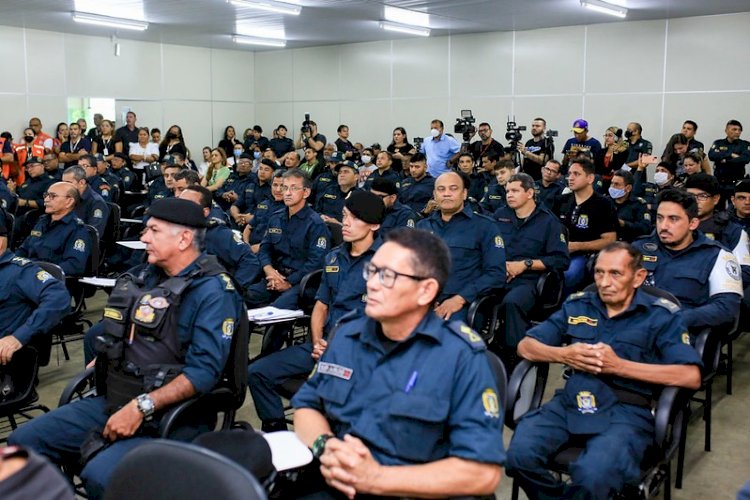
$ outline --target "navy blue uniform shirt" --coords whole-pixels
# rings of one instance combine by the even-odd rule
[[[298,284],[306,274],[321,268],[330,245],[330,235],[327,227],[318,214],[307,205],[290,218],[288,209],[274,213],[269,220],[267,229],[260,246],[259,255],[261,268],[271,265],[282,274],[286,276],[287,281],[292,285]]]
[[[75,208],[74,212],[79,219],[97,229],[100,238],[105,236],[105,231],[110,209],[103,198],[89,186],[88,186],[81,196],[81,202]]]
[[[238,197],[233,205],[237,207],[240,213],[254,213],[258,204],[272,197],[271,187],[271,183],[267,182],[261,184],[259,180],[257,183],[246,183],[241,191],[236,191]]]
[[[544,204],[547,209],[553,210],[556,198],[561,194],[564,188],[560,183],[554,182],[545,187],[540,179],[535,182],[535,191],[537,203]]]
[[[254,216],[249,225],[252,227],[250,242],[251,245],[258,244],[261,242],[268,226],[268,222],[272,214],[280,210],[287,210],[283,200],[276,201],[274,198],[268,198],[256,205]]]
[[[411,177],[407,177],[401,182],[401,186],[398,197],[399,201],[410,207],[416,212],[422,214],[429,200],[433,198],[435,178],[426,173],[423,178],[418,181]]]
[[[328,216],[340,221],[342,220],[345,201],[351,192],[358,190],[355,186],[347,192],[343,191],[337,182],[332,182],[318,198],[315,207],[315,211],[322,215]]]
[[[397,189],[401,187],[401,178],[399,174],[394,170],[392,168],[388,168],[381,173],[380,170],[376,169],[367,177],[363,186],[363,189],[369,191],[371,187],[373,181],[378,178],[381,178],[393,181],[396,185]]]
[[[258,258],[252,251],[249,245],[244,242],[241,236],[222,223],[215,220],[209,220],[206,233],[205,248],[206,253],[216,256],[219,261],[234,278],[241,287],[245,289],[258,280],[261,270]]]
[[[420,220],[420,216],[415,213],[412,209],[396,200],[391,208],[386,210],[384,219],[380,226],[379,235],[383,237],[392,230],[401,227],[416,228],[416,223]]]
[[[506,273],[505,266],[505,245],[497,226],[492,218],[472,212],[467,205],[463,210],[453,215],[448,222],[443,221],[440,211],[433,212],[429,217],[418,222],[417,228],[426,230],[440,237],[449,247],[451,254],[451,272],[440,299],[440,301],[455,295],[459,295],[470,304],[478,297],[494,289],[502,288],[505,282]]]
[[[624,226],[621,226],[618,220],[617,231],[617,238],[630,243],[639,237],[649,234],[652,229],[652,222],[651,215],[646,202],[643,198],[635,197],[631,193],[630,197],[621,203],[612,200],[618,219],[624,221]]]
[[[505,187],[496,182],[494,184],[490,184],[480,201],[480,206],[485,213],[492,214],[502,207],[506,205],[506,194]]]
[[[43,209],[44,205],[44,200],[43,196],[49,187],[55,182],[54,179],[45,173],[44,173],[36,177],[27,177],[26,182],[17,188],[16,194],[22,199],[36,202],[39,208]]]
[[[55,263],[61,267],[67,276],[81,276],[85,273],[87,261],[91,251],[91,243],[89,234],[82,221],[71,212],[57,221],[52,221],[49,215],[45,214],[40,217],[30,234],[16,252],[18,256]]]
[[[464,324],[457,322],[445,322],[429,311],[408,338],[389,351],[384,348],[378,334],[379,324],[366,316],[346,315],[341,321],[334,337],[308,380],[292,399],[294,408],[311,408],[323,414],[339,439],[348,433],[361,438],[371,451],[375,460],[384,465],[420,464],[453,457],[485,463],[504,464],[505,458],[502,436],[502,408],[496,383],[487,358],[484,343],[480,337]]]

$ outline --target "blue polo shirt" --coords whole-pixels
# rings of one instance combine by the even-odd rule
[[[454,155],[460,151],[460,143],[454,138],[443,133],[438,139],[432,138],[425,140],[420,148],[420,152],[424,153],[427,159],[427,169],[429,174],[436,178],[443,173],[451,171],[447,163]]]

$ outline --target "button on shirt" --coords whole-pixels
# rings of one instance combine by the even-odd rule
[[[503,464],[505,459],[502,437],[502,419],[497,410],[497,387],[487,359],[483,341],[472,331],[475,341],[471,342],[457,332],[460,327],[470,330],[459,322],[447,323],[429,311],[408,338],[387,352],[378,336],[379,324],[364,315],[350,320],[348,315],[340,323],[337,332],[310,378],[294,397],[292,403],[295,408],[312,408],[324,414],[336,436],[340,438],[349,433],[362,439],[378,462],[385,465],[419,464],[454,457],[485,463]]]
[[[435,178],[428,174],[421,178],[423,179],[417,180],[411,177],[406,177],[401,183],[401,187],[398,196],[399,201],[413,209],[417,213],[421,214],[424,210],[429,200],[433,198]]]
[[[544,207],[537,205],[534,211],[526,218],[522,220],[518,218],[514,210],[509,207],[502,207],[495,212],[493,217],[496,221],[505,244],[506,261],[522,261],[526,259],[540,259],[548,271],[562,272],[567,269],[570,260],[563,228],[557,217]],[[528,270],[521,274],[510,283],[519,280],[536,280],[542,272]]]
[[[351,243],[345,243],[332,250],[326,257],[321,282],[316,295],[316,300],[328,306],[328,312],[324,328],[325,333],[330,333],[344,315],[353,311],[364,311],[367,295],[366,282],[363,278],[363,268],[383,242],[378,237],[366,251],[356,257],[351,255]]]
[[[448,222],[443,221],[440,211],[434,212],[431,216],[418,222],[417,228],[426,230],[440,237],[450,249],[452,265],[451,273],[441,296],[440,301],[457,294],[470,303],[483,294],[503,286],[505,282],[505,245],[497,226],[491,218],[474,213],[466,205],[463,210],[453,215]]]
[[[49,215],[41,216],[34,228],[16,252],[18,256],[55,263],[61,267],[67,276],[82,276],[86,269],[86,264],[91,251],[91,243],[89,233],[82,222],[74,213],[70,213],[56,221],[52,221]]]
[[[642,253],[644,266],[649,273],[647,283],[670,292],[680,301],[683,308],[683,320],[688,327],[702,328],[725,324],[737,315],[743,293],[740,267],[733,255],[716,242],[707,238],[701,232],[694,232],[694,241],[686,248],[675,253],[665,248],[654,233],[634,241],[633,246]]]
[[[460,143],[453,137],[443,134],[437,139],[434,138],[426,139],[419,150],[427,157],[427,169],[429,174],[435,178],[442,174],[451,170],[447,163],[454,155],[460,151]]]
[[[69,311],[71,298],[63,282],[58,280],[29,260],[21,257],[17,257],[11,252],[7,251],[0,255],[0,283],[4,284],[0,289],[0,338],[12,335],[25,346],[35,335],[44,334],[60,322]]]
[[[325,224],[316,212],[306,205],[290,218],[288,209],[273,214],[269,220],[268,227],[261,243],[259,253],[261,268],[271,265],[285,275],[291,285],[297,285],[305,275],[322,267],[325,255],[329,248],[330,234]]]

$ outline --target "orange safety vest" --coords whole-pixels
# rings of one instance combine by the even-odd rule
[[[28,158],[28,150],[25,144],[16,144],[14,147],[16,160],[19,172],[17,184],[20,185],[25,181],[25,171],[23,167],[24,164]],[[44,148],[43,144],[39,144],[35,141],[32,145],[32,155],[42,159],[44,155]]]
[[[2,174],[3,178],[7,180],[11,179],[19,185],[21,185],[25,179],[25,175],[22,169],[19,169],[14,157],[14,161],[10,162],[2,162]],[[2,153],[6,140],[5,138],[0,137],[0,156]],[[15,150],[15,146],[11,145],[12,152]]]

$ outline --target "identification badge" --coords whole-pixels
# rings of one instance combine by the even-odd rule
[[[336,364],[324,362],[319,362],[317,372],[325,375],[329,375],[346,380],[350,380],[353,373],[353,369]]]
[[[148,304],[155,309],[163,309],[167,308],[169,304],[167,300],[163,297],[154,297],[154,298],[149,299]]]
[[[136,309],[135,314],[135,319],[145,324],[149,324],[155,321],[155,314],[154,310],[151,306],[147,305],[141,305]]]

